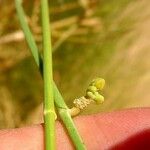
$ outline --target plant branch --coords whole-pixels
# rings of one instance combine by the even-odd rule
[[[76,128],[70,115],[69,110],[66,104],[65,103],[63,98],[60,93],[55,84],[55,82],[53,82],[54,98],[56,107],[58,110],[59,115],[68,131],[69,134],[72,140],[74,145],[77,150],[84,150],[86,149],[84,144]],[[39,68],[41,67],[42,61],[42,60],[38,52],[38,49],[32,34],[26,21],[25,20],[25,14],[22,7],[21,2],[21,0],[15,0],[16,3],[16,7],[20,23],[21,23],[21,26],[25,35],[25,37],[30,48],[31,52],[34,57],[36,63]],[[41,73],[42,75],[42,69],[40,69]],[[38,56],[36,55],[34,54],[38,54]],[[28,34],[26,33],[27,31],[28,33]],[[32,39],[34,40],[29,40]]]
[[[52,57],[52,51],[51,40],[50,36],[51,34],[49,26],[48,1],[46,0],[41,0],[42,25],[43,37],[43,51],[44,55],[43,62],[43,69],[44,87],[44,118],[45,136],[45,146],[46,150],[55,150],[55,116],[56,116],[54,108],[54,104],[53,87],[53,82]]]

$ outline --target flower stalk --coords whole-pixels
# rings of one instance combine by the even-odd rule
[[[105,80],[101,78],[97,78],[93,80],[89,85],[86,91],[85,96],[79,97],[81,98],[76,99],[73,101],[74,107],[73,107],[70,109],[69,109],[71,116],[75,116],[79,114],[81,110],[85,109],[91,102],[95,102],[96,104],[100,104],[104,102],[104,98],[101,94],[101,90],[104,88],[105,84]]]

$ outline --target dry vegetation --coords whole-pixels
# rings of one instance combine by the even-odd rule
[[[120,1],[99,1],[93,0],[92,3],[83,3],[92,1],[84,0],[81,1],[75,1],[71,2],[55,3],[51,6],[52,34],[54,49],[54,72],[55,78],[69,106],[73,98],[80,97],[83,93],[85,88],[90,80],[97,76],[101,76],[105,78],[107,83],[104,94],[106,100],[103,106],[91,106],[83,113],[93,113],[103,111],[107,111],[132,107],[143,107],[150,106],[149,97],[150,99],[150,68],[149,70],[150,62],[150,45],[149,41],[150,35],[150,8],[148,0],[141,1],[137,0],[128,1],[126,0]],[[42,107],[43,93],[41,92],[43,89],[42,81],[35,65],[31,57],[27,46],[24,41],[24,37],[19,25],[16,15],[13,1],[5,0],[0,0],[0,17],[1,21],[0,24],[0,93],[1,97],[0,102],[0,128],[15,127],[21,126],[26,124],[39,123],[42,119]],[[33,4],[29,4],[29,2],[25,1],[24,6],[28,15],[27,14],[27,19],[33,32],[40,49],[41,49],[41,32],[39,14],[39,1],[35,0]]]

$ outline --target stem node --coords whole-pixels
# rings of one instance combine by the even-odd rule
[[[56,121],[57,117],[57,116],[54,110],[44,110],[44,116],[48,115],[49,114],[53,114],[55,118]]]

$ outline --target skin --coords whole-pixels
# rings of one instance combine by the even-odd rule
[[[84,116],[75,117],[74,120],[77,127],[86,145],[88,150],[127,150],[125,149],[132,150],[138,150],[142,149],[146,150],[150,149],[150,108],[140,108],[136,109],[132,109],[124,110],[108,113],[103,113],[94,115]],[[43,125],[35,125],[33,126],[16,129],[4,130],[0,130],[0,150],[44,150]],[[60,122],[57,122],[56,125],[56,144],[58,150],[73,150],[74,148],[71,142],[68,137],[66,132]]]

